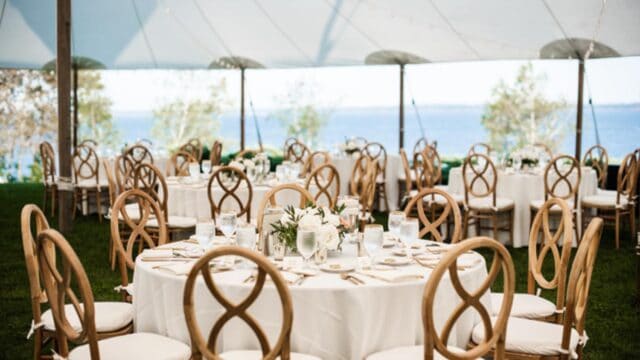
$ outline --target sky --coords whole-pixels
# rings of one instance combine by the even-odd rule
[[[399,66],[352,66],[319,68],[247,70],[246,75],[247,100],[252,100],[255,110],[277,108],[286,103],[288,93],[300,82],[305,84],[304,98],[318,106],[339,107],[386,107],[398,105],[399,89]],[[237,108],[240,96],[240,71],[231,70],[217,71],[209,70],[180,72],[163,70],[111,70],[102,72],[106,94],[113,100],[113,112],[150,111],[159,104],[169,99],[199,97],[205,96],[212,85],[224,81],[226,89],[226,98],[229,109]],[[521,61],[486,61],[480,62],[440,63],[407,66],[405,80],[405,105],[413,98],[417,105],[473,105],[484,104],[490,100],[491,89],[501,80],[513,83],[519,67],[527,62]],[[585,103],[590,89],[595,104],[640,103],[640,57],[589,60],[586,67],[589,87],[585,87]],[[577,95],[578,62],[566,60],[532,60],[535,73],[544,77],[543,92],[549,99],[563,99],[570,103],[575,103]]]

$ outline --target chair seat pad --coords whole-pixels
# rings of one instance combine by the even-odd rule
[[[119,330],[130,324],[133,320],[134,310],[132,304],[123,302],[95,302],[95,320],[97,332],[109,332]],[[77,313],[74,309],[72,304],[66,304],[65,309],[68,321],[75,331],[81,331],[82,326],[78,319]],[[45,329],[55,331],[55,326],[51,310],[47,310],[42,315],[41,319]]]
[[[558,324],[514,317],[508,317],[505,347],[507,352],[511,352],[541,355],[557,355],[564,352],[561,345],[563,332],[563,326]],[[572,328],[569,347],[573,358],[577,358],[576,350],[579,340],[579,333]],[[484,340],[484,327],[481,322],[473,328],[472,335],[473,342],[478,343]],[[492,317],[492,323],[496,320]]]
[[[177,228],[188,228],[195,227],[197,222],[196,218],[178,216],[174,216],[170,215],[168,218],[167,225],[168,227]],[[147,223],[147,227],[157,227],[158,225],[156,219],[150,219]]]
[[[512,199],[499,197],[496,198],[496,207],[494,208],[493,204],[492,197],[485,197],[483,198],[470,198],[469,201],[468,206],[470,209],[484,211],[493,210],[491,209],[500,211],[509,209],[514,207],[514,202]]]
[[[616,196],[600,195],[592,195],[583,197],[582,202],[582,206],[592,207],[609,208],[614,209],[617,207],[616,200]],[[624,196],[620,196],[620,202],[619,207],[626,208],[628,204],[628,199]]]
[[[131,220],[137,220],[140,218],[139,205],[136,203],[132,203],[130,204],[126,204],[125,207],[125,211]],[[124,218],[120,212],[119,211],[118,216],[119,220],[124,220]]]
[[[555,304],[544,298],[530,294],[524,293],[516,293],[514,295],[512,307],[510,314],[513,317],[535,319],[545,318],[554,314],[556,309]],[[498,313],[503,300],[503,293],[491,293],[492,313],[497,316]]]
[[[596,195],[599,195],[616,197],[617,195],[617,190],[613,190],[599,189],[598,187]]]
[[[183,343],[173,339],[158,335],[149,333],[136,333],[105,339],[98,342],[100,357],[101,360],[187,360],[191,357],[191,350],[189,346]],[[68,360],[86,360],[91,359],[89,345],[85,344],[74,349],[70,352]]]
[[[371,354],[366,357],[366,360],[382,360],[415,359],[424,359],[424,349],[422,345],[418,345],[416,346],[407,346],[394,348]],[[463,353],[464,350],[452,346],[448,346],[449,351],[453,353]],[[446,358],[438,352],[434,350],[434,360],[445,360]]]
[[[255,350],[233,350],[235,351],[230,351],[220,354],[221,359],[226,360],[258,360],[263,358],[261,351]],[[295,360],[320,360],[320,358],[315,356],[298,353],[290,352],[290,359]],[[280,360],[280,357],[275,358]]]
[[[74,186],[79,188],[88,189],[94,189],[97,187],[103,188],[107,188],[108,187],[108,183],[102,182],[96,183],[96,179],[85,179],[78,181]]]

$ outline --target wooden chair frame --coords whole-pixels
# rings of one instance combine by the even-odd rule
[[[267,205],[273,207],[277,206],[276,201],[276,196],[280,191],[289,190],[295,191],[299,193],[300,197],[299,208],[305,207],[306,203],[310,203],[315,205],[315,201],[313,196],[304,188],[296,184],[290,183],[286,184],[282,184],[275,187],[268,192],[262,200],[260,204],[258,209],[257,220],[257,225],[258,233],[261,234],[262,232],[262,228],[264,215]]]
[[[170,161],[170,165],[167,169],[167,176],[170,176],[172,169],[175,176],[189,176],[189,164],[199,162],[191,153],[184,151],[178,151],[172,155]]]
[[[220,141],[216,140],[213,144],[210,151],[210,161],[212,166],[216,166],[221,164],[222,156],[222,144]]]
[[[286,158],[287,152],[291,144],[296,143],[294,142],[299,142],[299,139],[296,137],[291,136],[293,137],[289,137],[284,141],[282,151],[283,149],[283,158]]]
[[[412,168],[409,163],[405,149],[400,149],[399,153],[401,159],[405,180],[398,179],[398,183],[399,189],[404,189],[398,192],[398,206],[401,207],[405,200],[403,199],[408,199],[413,188],[414,182],[412,176]]]
[[[594,169],[597,174],[598,184],[600,188],[605,189],[606,187],[608,172],[608,167],[609,163],[608,158],[608,154],[606,149],[600,145],[596,144],[588,149],[583,158],[582,166],[590,167]]]
[[[223,166],[214,172],[210,177],[207,187],[207,193],[210,205],[211,213],[212,218],[215,220],[217,215],[219,215],[221,211],[223,203],[228,199],[233,200],[239,205],[240,210],[236,215],[239,217],[245,215],[247,223],[251,220],[251,207],[253,192],[251,183],[243,171],[233,166]],[[247,200],[243,203],[239,196],[235,193],[243,183],[245,183],[247,192]],[[217,185],[221,189],[223,193],[218,202],[214,201],[213,186]],[[228,174],[230,173],[234,175],[230,177],[236,181],[231,184],[226,184],[221,179],[222,174]]]
[[[303,166],[301,175],[305,176],[310,174],[317,168],[323,165],[327,164],[331,164],[331,158],[328,152],[324,151],[315,151],[310,154],[307,158]],[[316,158],[320,158],[320,162],[316,162]]]
[[[426,145],[423,150],[424,154],[430,161],[433,174],[432,175],[432,182],[433,186],[440,184],[442,181],[442,164],[441,159],[438,152],[436,148],[430,145]]]
[[[447,253],[432,272],[426,285],[423,297],[423,322],[425,338],[424,353],[424,359],[434,359],[434,349],[448,359],[475,359],[493,351],[496,359],[500,360],[505,359],[505,341],[507,322],[511,310],[515,285],[515,272],[513,262],[509,253],[505,247],[497,241],[486,237],[476,237],[460,242]],[[458,273],[457,258],[467,252],[479,248],[487,248],[493,251],[493,260],[487,277],[482,284],[471,294],[463,287]],[[485,340],[479,344],[471,344],[465,353],[452,352],[447,348],[448,340],[454,325],[460,316],[470,308],[474,308],[480,316],[485,332]],[[442,328],[439,335],[439,329],[434,322],[434,311],[435,296],[439,283],[447,271],[454,289],[462,301],[455,309]],[[503,274],[504,297],[497,318],[492,325],[490,311],[485,308],[481,301],[481,297],[489,290],[501,270]]]
[[[375,196],[377,171],[377,162],[366,155],[362,154],[356,161],[353,168],[349,184],[350,184],[350,194],[359,196],[359,199],[361,207],[361,229],[368,220],[369,222],[369,215],[372,213]]]
[[[631,240],[633,243],[636,231],[635,214],[635,203],[637,188],[637,182],[639,173],[635,153],[628,153],[621,163],[617,176],[617,186],[616,203],[615,207],[599,206],[582,203],[582,221],[584,225],[591,217],[591,210],[595,209],[597,217],[603,218],[606,226],[613,222],[615,227],[615,241],[616,249],[620,248],[620,222],[623,216],[628,216],[629,218]],[[627,205],[625,208],[621,202],[623,198],[627,198]]]
[[[235,246],[222,246],[208,252],[196,262],[188,275],[183,296],[183,304],[186,321],[192,344],[193,358],[219,359],[216,347],[218,338],[225,324],[236,316],[247,324],[256,335],[260,344],[263,359],[268,360],[280,359],[285,360],[290,359],[290,337],[293,319],[293,306],[290,292],[283,277],[273,264],[264,256],[256,252]],[[211,273],[210,266],[210,261],[223,256],[231,256],[244,258],[256,264],[258,269],[255,284],[248,296],[238,303],[233,302],[223,294],[217,285]],[[246,311],[255,301],[264,287],[267,276],[271,278],[280,298],[282,309],[282,323],[277,341],[271,346],[265,332],[253,316]],[[217,319],[207,337],[202,336],[194,303],[194,296],[196,283],[199,276],[203,278],[208,290],[223,307],[225,312]]]
[[[75,219],[77,212],[79,203],[85,200],[85,196],[88,205],[90,197],[94,196],[98,214],[99,222],[102,223],[102,206],[103,194],[101,190],[103,187],[100,183],[100,168],[101,162],[94,148],[86,145],[75,147],[72,163],[75,184],[74,189],[73,219]],[[80,187],[79,185],[82,180],[91,180],[95,178],[95,187]]]
[[[368,156],[375,161],[376,167],[375,191],[374,196],[373,203],[378,207],[380,200],[384,200],[385,210],[389,211],[389,204],[386,187],[386,172],[388,160],[386,149],[383,144],[376,142],[368,142],[362,150],[362,154]],[[378,182],[377,177],[381,175],[381,182]]]
[[[119,192],[125,191],[133,188],[133,171],[137,165],[132,159],[131,157],[124,155],[118,155],[115,160],[114,164],[114,168],[115,178],[117,186]],[[144,163],[143,161],[138,164]]]
[[[337,203],[340,191],[340,177],[336,167],[328,163],[326,163],[314,169],[307,178],[305,185],[305,189],[311,193],[311,185],[315,185],[317,191],[314,196],[314,201],[316,202],[324,196],[327,200],[330,208],[334,208]],[[331,188],[335,186],[332,194]]]
[[[536,286],[540,289],[556,291],[556,312],[550,317],[538,319],[553,322],[561,322],[564,311],[566,293],[565,290],[568,267],[571,256],[572,240],[571,233],[574,225],[573,221],[574,213],[563,199],[557,198],[550,198],[541,207],[533,220],[529,236],[528,253],[527,293],[536,295]],[[553,277],[549,280],[542,272],[542,268],[548,253],[553,257],[554,269]],[[560,209],[559,224],[556,230],[552,229],[551,223],[552,217],[558,217],[556,207]],[[561,245],[563,250],[558,250]]]
[[[202,157],[203,148],[201,143],[199,139],[193,138],[186,143],[181,146],[180,145],[179,151],[186,152],[190,154],[199,162],[201,161]]]
[[[299,141],[296,141],[289,145],[286,151],[285,155],[284,160],[288,160],[293,163],[297,163],[304,166],[311,154],[311,152],[307,146],[303,143]]]
[[[419,191],[424,189],[431,188],[435,186],[436,177],[436,173],[432,159],[425,150],[414,154],[413,163],[414,166],[415,182],[416,187]]]
[[[47,141],[40,143],[39,148],[42,164],[44,189],[43,204],[43,211],[46,211],[47,203],[47,197],[51,197],[51,216],[55,215],[57,192],[56,172],[55,159],[55,154],[52,145]]]
[[[444,225],[448,225],[448,218],[452,216],[454,225],[452,234],[447,234],[451,243],[456,243],[461,240],[461,225],[462,221],[459,207],[455,200],[446,192],[435,188],[427,188],[421,190],[418,194],[411,199],[404,211],[407,217],[411,216],[414,210],[416,212],[422,228],[419,233],[420,238],[430,234],[433,240],[440,242],[444,241],[444,237],[439,228]],[[445,204],[440,203],[436,204],[436,196],[440,196],[446,200]]]
[[[492,148],[489,144],[480,142],[472,145],[469,150],[467,155],[469,156],[475,154],[480,154],[487,155],[487,157],[492,150]]]
[[[124,150],[122,155],[131,161],[132,167],[134,167],[143,163],[149,163],[153,164],[154,162],[153,156],[148,148],[142,144],[138,143],[131,146]]]
[[[425,147],[429,145],[428,139],[425,137],[420,137],[416,142],[414,145],[413,150],[413,154],[423,151]]]
[[[514,235],[514,205],[503,209],[497,209],[497,198],[496,191],[498,176],[495,166],[489,157],[483,154],[473,153],[465,158],[462,168],[462,175],[465,188],[464,205],[464,236],[468,238],[468,231],[471,220],[475,220],[476,232],[479,234],[482,229],[492,229],[493,235],[497,240],[499,231],[508,231],[510,236],[510,241],[513,245]],[[485,209],[471,208],[469,205],[470,195],[477,198],[491,197],[492,207]],[[485,191],[475,191],[475,185],[477,181],[483,184],[486,189]],[[491,222],[491,227],[482,227],[481,220],[487,220]],[[500,217],[505,217],[503,224],[500,224]],[[482,160],[483,164],[482,166],[478,160]],[[493,178],[488,180],[488,175]]]
[[[554,157],[553,151],[551,149],[547,144],[541,142],[537,142],[533,144],[533,147],[536,148],[540,149],[545,152],[549,159],[553,159]]]
[[[78,146],[89,146],[95,149],[98,147],[98,143],[95,140],[91,139],[84,139],[84,140],[80,142]]]

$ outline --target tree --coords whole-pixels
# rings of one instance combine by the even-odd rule
[[[121,140],[119,132],[113,125],[111,111],[112,101],[104,95],[104,86],[101,80],[101,73],[97,71],[84,70],[78,72],[78,143],[85,139],[94,139],[101,147],[115,150],[120,146]]]
[[[227,103],[224,99],[226,95],[226,84],[223,79],[211,86],[205,98],[184,96],[178,99],[170,100],[152,111],[155,119],[151,134],[157,142],[170,150],[174,150],[192,138],[198,138],[205,144],[211,144],[216,139],[220,126],[220,116]],[[184,73],[176,78],[177,86],[186,86],[195,79],[195,73]]]
[[[489,134],[489,142],[493,148],[509,151],[536,143],[544,143],[554,151],[562,141],[569,127],[567,122],[558,117],[558,112],[568,106],[564,100],[552,101],[545,98],[541,92],[541,87],[545,79],[545,76],[535,75],[532,64],[528,63],[520,68],[513,84],[508,84],[501,80],[492,91],[492,99],[486,107],[482,120],[482,124]]]
[[[16,178],[21,181],[23,177],[23,164],[26,158],[25,154],[32,154],[37,153],[39,143],[46,140],[51,141],[55,139],[57,124],[57,96],[55,78],[55,74],[51,72],[28,70],[18,70],[8,69],[0,71],[0,125],[2,129],[0,145],[0,158],[4,158],[4,166],[15,167]]]

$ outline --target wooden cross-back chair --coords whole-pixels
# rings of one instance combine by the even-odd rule
[[[40,143],[39,148],[42,164],[44,190],[43,203],[43,210],[46,211],[47,203],[47,198],[50,197],[51,207],[51,216],[54,216],[56,207],[57,189],[56,169],[55,162],[55,154],[52,145],[47,141]]]
[[[311,193],[311,187],[313,186],[316,191],[314,197],[314,201],[319,204],[324,197],[329,208],[334,208],[338,199],[340,191],[340,177],[338,171],[333,165],[327,163],[315,168],[308,176],[305,185],[305,189]]]
[[[152,248],[167,243],[168,235],[165,218],[158,202],[145,191],[138,189],[132,189],[124,192],[119,195],[113,207],[110,225],[111,235],[116,251],[116,255],[121,278],[121,283],[119,288],[124,299],[130,299],[131,294],[127,291],[129,284],[129,271],[133,271],[135,266],[134,261],[135,257],[134,252],[141,252],[145,247]],[[136,202],[139,213],[134,216],[127,209],[125,205]],[[152,219],[158,224],[152,231],[148,225]],[[126,239],[121,237],[123,233],[128,234]]]
[[[154,162],[153,156],[148,148],[142,144],[138,143],[131,146],[124,150],[122,155],[129,159],[134,167],[143,163],[149,163],[153,164]]]
[[[415,181],[415,184],[418,191],[425,189],[432,188],[435,186],[436,176],[436,172],[433,161],[432,157],[428,156],[426,151],[422,151],[414,154],[413,161],[413,165]]]
[[[190,359],[190,348],[176,340],[149,333],[130,334],[131,324],[126,331],[108,335],[109,339],[97,331],[100,326],[100,306],[95,302],[88,277],[76,253],[62,235],[55,230],[49,228],[38,235],[38,263],[41,270],[45,289],[50,298],[51,311],[56,329],[56,342],[59,356],[54,358],[84,359],[99,360],[102,352],[105,357],[132,360],[140,359],[140,346],[144,346],[144,355],[154,359]],[[83,344],[76,347],[70,352],[68,342]],[[121,304],[130,308],[131,304]]]
[[[539,320],[558,323],[562,321],[565,307],[567,273],[571,255],[572,242],[573,212],[564,200],[557,198],[550,198],[539,209],[533,221],[530,232],[528,247],[528,258],[527,293],[515,293],[511,315],[515,317]],[[556,299],[555,304],[539,295],[544,291],[555,291]],[[553,265],[553,273],[544,274],[543,266],[550,255]],[[492,292],[492,302],[501,302],[502,293]],[[553,221],[558,221],[558,225],[553,228]],[[494,309],[494,314],[498,310]]]
[[[283,158],[286,158],[288,150],[291,144],[292,144],[299,141],[297,137],[289,137],[284,141],[282,151],[283,149]]]
[[[448,223],[450,218],[453,217],[453,232],[448,232],[447,236],[451,243],[456,243],[461,240],[462,221],[459,207],[455,200],[446,192],[442,190],[433,188],[424,188],[410,200],[404,211],[407,217],[416,214],[421,224],[421,229],[418,237],[423,238],[428,235],[431,240],[442,242],[445,237],[441,230],[442,226]]]
[[[376,188],[376,179],[378,171],[377,162],[366,155],[362,154],[356,161],[352,170],[350,181],[349,180],[350,195],[357,195],[359,198],[361,209],[360,219],[361,221],[361,227],[371,219],[371,214],[373,210],[373,206]]]
[[[420,152],[422,152],[427,145],[429,145],[428,139],[425,137],[420,137],[416,142],[414,145],[413,150],[413,154]]]
[[[189,164],[198,162],[196,157],[194,157],[191,153],[184,151],[178,151],[172,155],[170,161],[170,165],[167,169],[167,177],[172,175],[177,176],[189,176]]]
[[[607,177],[609,161],[608,160],[608,154],[606,150],[603,146],[599,145],[594,145],[588,149],[583,158],[582,166],[589,167],[593,168],[596,172],[598,181],[598,186],[602,189],[606,189]]]
[[[621,163],[617,176],[617,187],[615,195],[601,194],[583,197],[581,201],[582,211],[582,218],[583,224],[594,215],[603,219],[607,225],[613,223],[615,227],[615,243],[617,250],[620,245],[620,223],[623,218],[627,216],[629,222],[631,239],[633,243],[636,232],[635,215],[635,200],[637,189],[637,182],[639,173],[637,168],[638,164],[635,153],[628,153]]]
[[[432,178],[431,183],[432,181],[433,186],[439,185],[442,181],[442,164],[441,159],[438,152],[436,148],[430,145],[426,145],[423,150],[425,157],[430,160],[432,171]]]
[[[114,169],[116,184],[119,192],[125,191],[133,188],[133,172],[136,166],[134,162],[130,157],[123,154],[116,157],[114,163]]]
[[[536,149],[543,151],[549,159],[553,159],[554,157],[553,152],[550,147],[546,144],[541,142],[537,142],[533,144],[533,148]]]
[[[251,206],[253,195],[253,191],[251,183],[243,171],[233,166],[222,166],[213,173],[210,178],[207,187],[207,191],[211,212],[211,217],[215,220],[220,213],[225,210],[225,203],[229,201],[237,205],[236,214],[237,217],[245,216],[248,224],[251,218]],[[216,201],[214,194],[215,189],[219,189],[222,193]],[[231,182],[225,182],[222,178],[223,175],[230,175]],[[246,199],[243,202],[242,198]]]
[[[450,249],[431,273],[424,289],[422,300],[422,318],[424,338],[424,345],[406,346],[382,351],[368,356],[366,360],[427,359],[425,360],[442,359],[461,360],[476,359],[493,352],[493,359],[505,360],[505,335],[515,287],[515,272],[513,262],[507,249],[496,240],[485,237],[477,237],[462,241]],[[488,275],[480,286],[469,291],[463,286],[458,267],[458,259],[470,251],[481,250],[492,253],[493,258]],[[480,322],[476,325],[486,332],[486,336],[479,337],[477,342],[470,342],[466,348],[459,348],[449,344],[451,335],[456,336],[456,324],[462,316],[469,316],[469,309],[479,316]],[[450,283],[460,299],[454,302],[458,303],[441,327],[435,323],[442,318],[441,300],[437,295],[443,280]],[[492,317],[490,310],[485,305],[483,297],[489,293],[501,272],[502,282],[505,295],[500,303],[497,317]]]
[[[505,345],[507,359],[528,359],[545,360],[552,359],[565,360],[582,358],[582,350],[586,343],[587,339],[585,328],[586,313],[592,275],[601,237],[603,221],[595,217],[589,224],[579,245],[571,267],[568,281],[564,315],[558,324],[541,321],[513,317],[509,317]],[[472,339],[482,334],[474,329]],[[531,339],[536,339],[535,346],[531,345]]]
[[[328,152],[324,151],[315,151],[308,156],[303,166],[301,175],[306,176],[310,174],[317,168],[323,165],[327,164],[331,164],[331,158]]]
[[[96,206],[100,224],[102,221],[102,202],[107,194],[103,190],[107,187],[100,183],[100,160],[94,148],[90,146],[84,145],[75,148],[72,162],[74,175],[74,191],[73,218],[75,219],[79,204],[80,206],[85,200],[88,207],[90,204],[93,197]]]
[[[90,146],[95,149],[98,147],[98,143],[95,140],[91,139],[84,139],[84,140],[80,142],[78,146]]]
[[[462,172],[465,193],[464,196],[464,237],[468,236],[469,225],[474,222],[478,234],[484,229],[489,229],[493,231],[493,237],[497,239],[500,231],[505,231],[509,233],[511,245],[513,242],[514,218],[515,203],[512,199],[497,197],[497,189],[498,174],[494,165],[490,158],[483,154],[475,153],[466,157],[463,163]],[[491,224],[487,227],[482,227],[481,220],[488,220]]]
[[[186,143],[182,145],[179,149],[179,151],[185,152],[190,154],[195,158],[197,162],[200,162],[202,158],[203,147],[199,139],[193,138]]]
[[[363,154],[368,156],[375,161],[376,169],[376,177],[374,206],[379,207],[379,201],[384,201],[385,210],[389,211],[389,203],[386,188],[386,172],[388,160],[386,149],[380,142],[369,142],[364,147],[362,151]]]
[[[278,359],[287,360],[301,356],[290,351],[290,340],[293,318],[293,308],[291,295],[285,280],[276,267],[264,256],[256,252],[235,246],[222,246],[208,252],[194,264],[187,278],[183,295],[183,303],[185,318],[191,341],[193,358],[197,359],[202,358],[207,359],[242,358],[274,360]],[[223,256],[230,256],[239,257],[255,264],[257,268],[256,282],[248,296],[239,302],[234,302],[226,296],[220,288],[211,272],[210,262]],[[275,342],[271,344],[266,333],[255,318],[246,311],[257,299],[265,285],[268,276],[277,292],[282,308],[282,324]],[[235,350],[220,354],[217,349],[218,339],[224,326],[235,317],[243,321],[256,336],[260,345],[260,350]],[[199,277],[203,277],[205,286],[209,292],[224,309],[224,313],[218,317],[207,336],[202,333],[198,313],[194,300]],[[313,360],[318,358],[308,355],[303,355],[305,359]]]
[[[210,151],[210,158],[211,164],[212,166],[216,166],[221,164],[222,154],[222,144],[220,141],[216,140],[213,144]]]
[[[308,203],[315,205],[315,201],[312,195],[304,188],[296,184],[290,183],[286,184],[282,184],[273,188],[268,192],[265,195],[259,205],[257,217],[257,228],[259,233],[261,233],[266,208],[269,207],[273,208],[277,206],[277,194],[283,191],[292,191],[298,193],[300,200],[297,207],[303,208]]]
[[[469,150],[467,155],[469,156],[475,154],[480,154],[487,155],[487,157],[492,150],[492,149],[490,145],[485,143],[479,142],[481,143],[476,143],[471,146]]]
[[[297,163],[303,166],[311,154],[311,152],[307,146],[303,143],[299,141],[296,141],[289,145],[286,151],[284,159],[292,162],[293,163]]]
[[[404,176],[398,179],[398,187],[402,190],[398,192],[398,206],[402,207],[402,206],[411,196],[412,190],[415,182],[414,180],[413,169],[409,163],[405,149],[400,149],[399,153],[401,158],[402,168]]]

